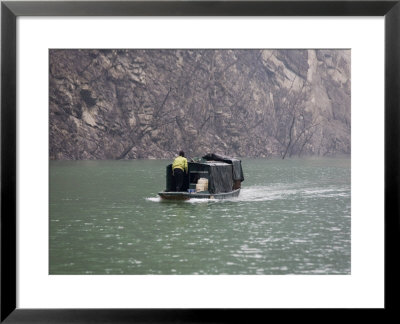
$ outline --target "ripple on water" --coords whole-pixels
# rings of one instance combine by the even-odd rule
[[[84,188],[80,192],[81,199],[79,205],[73,200],[62,200],[63,204],[55,206],[62,198],[74,197],[70,192],[52,202],[51,227],[51,269],[66,273],[155,274],[278,274],[349,273],[351,249],[350,240],[350,184],[347,180],[342,183],[335,178],[335,174],[323,172],[318,174],[318,167],[292,168],[296,161],[276,162],[271,173],[273,161],[252,161],[259,168],[246,167],[247,175],[239,197],[225,200],[194,199],[182,202],[165,201],[155,195],[161,184],[153,180],[140,182],[137,193],[130,182],[128,187],[122,187],[126,177],[107,177],[107,188],[113,188],[109,195],[104,193],[94,206],[87,208],[82,202],[93,202],[93,192]],[[165,180],[164,163],[160,168],[147,169],[146,179],[155,170],[161,169],[159,178]],[[69,259],[78,255],[77,263],[67,266]],[[123,169],[119,163],[110,169],[117,173]],[[137,181],[142,178],[138,175],[129,181]],[[135,171],[135,167],[129,166],[129,174]],[[93,171],[89,167],[82,174]],[[60,180],[61,189],[66,182]],[[327,177],[336,181],[329,183]],[[141,161],[131,161],[132,165]],[[81,187],[73,187],[74,192]],[[144,170],[142,164],[138,170]]]

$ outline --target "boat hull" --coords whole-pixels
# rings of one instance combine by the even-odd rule
[[[200,199],[227,199],[231,198],[236,197],[240,194],[240,189],[237,189],[231,192],[214,194],[208,193],[203,193],[199,192],[199,193],[177,192],[159,192],[158,194],[162,199],[169,200],[179,200]]]

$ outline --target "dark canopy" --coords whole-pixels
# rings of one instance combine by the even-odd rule
[[[232,171],[232,165],[226,163],[216,162],[210,162],[212,163],[207,163],[209,168],[209,193],[221,193],[228,192],[232,191],[233,186]]]
[[[202,157],[204,159],[208,161],[219,161],[224,162],[230,164],[232,164],[233,170],[233,180],[238,181],[236,180],[243,181],[244,181],[244,177],[242,168],[241,164],[241,160],[234,158],[218,155],[213,153],[209,153]]]
[[[225,193],[240,188],[240,183],[244,180],[242,168],[240,160],[233,158],[225,157],[214,154],[207,154],[202,158],[207,162],[188,162],[188,174],[184,173],[184,178],[182,191],[185,191],[190,188],[194,189],[197,182],[200,178],[208,178],[208,189],[209,193]],[[175,191],[176,187],[175,180],[172,174],[172,164],[167,166],[166,182],[166,191]]]

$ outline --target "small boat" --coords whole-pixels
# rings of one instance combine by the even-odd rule
[[[177,192],[173,175],[172,174],[172,163],[166,167],[166,190],[158,193],[162,199],[171,200],[188,200],[193,198],[200,199],[225,199],[239,196],[241,187],[241,183],[244,179],[241,160],[210,153],[199,159],[194,159],[188,162],[188,173],[184,175],[184,178],[182,191]]]

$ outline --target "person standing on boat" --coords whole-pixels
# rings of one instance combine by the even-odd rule
[[[172,165],[172,172],[175,180],[176,190],[177,192],[181,191],[183,186],[184,172],[188,173],[188,166],[187,159],[184,157],[185,155],[183,151],[180,151],[178,156],[174,161]]]

